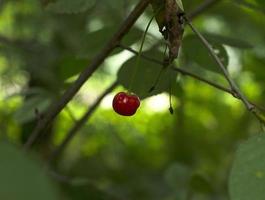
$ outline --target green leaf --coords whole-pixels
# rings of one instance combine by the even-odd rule
[[[55,190],[48,179],[44,171],[42,166],[32,160],[22,151],[7,143],[0,142],[0,158],[1,162],[0,169],[0,199],[3,200],[56,200]]]
[[[261,7],[262,8],[264,9],[265,3],[265,1],[263,0],[256,0],[256,1]]]
[[[165,172],[165,179],[167,184],[173,188],[177,188],[179,189],[181,188],[186,189],[188,185],[188,181],[191,175],[191,169],[186,166],[182,164],[177,163],[173,163],[175,164],[170,165],[166,171]]]
[[[22,106],[16,111],[14,115],[14,119],[18,122],[22,124],[34,120],[32,119],[36,119],[37,117],[35,113],[35,109],[36,109],[41,113],[46,110],[49,105],[51,101],[51,99],[47,96],[43,95],[39,95],[30,98],[26,100]]]
[[[67,14],[71,14],[84,12],[90,8],[95,4],[96,0],[61,0],[57,0],[56,2],[48,4],[47,9],[48,10],[56,13],[60,13],[63,14],[63,13]]]
[[[144,98],[152,96],[169,90],[170,80],[174,80],[175,74],[177,73],[167,68],[162,74],[159,82],[156,88],[153,92],[149,93],[150,88],[154,85],[159,73],[162,68],[162,66],[153,62],[140,58],[139,67],[136,66],[136,55],[123,64],[118,73],[118,80],[121,85],[128,89],[132,79],[133,74],[136,73],[133,81],[131,90],[141,98]],[[149,51],[147,52],[143,52],[143,54],[157,59],[163,61],[163,53],[156,51]],[[172,79],[170,78],[172,75]]]
[[[184,9],[183,5],[182,0],[176,0],[176,2],[179,8],[183,11],[184,11]]]
[[[59,79],[63,81],[71,77],[80,73],[89,63],[87,59],[75,58],[77,57],[71,56],[65,56],[67,57],[63,57],[58,63],[57,66],[58,71],[57,71]]]
[[[185,58],[188,63],[195,63],[199,66],[205,69],[214,72],[223,74],[219,67],[214,60],[210,54],[209,56],[209,51],[205,48],[199,39],[194,35],[189,35],[184,38],[182,48],[183,46],[183,51]],[[215,50],[217,55],[221,60],[226,67],[228,64],[228,55],[225,49],[221,44],[214,42],[210,43],[214,49]]]
[[[191,190],[196,192],[199,193],[208,194],[212,192],[213,190],[213,189],[210,182],[203,176],[199,174],[196,174],[192,175],[192,176],[190,180],[190,184],[189,182]]]
[[[83,46],[83,48],[78,52],[77,53],[79,57],[83,58],[92,59],[97,53],[101,51],[104,46],[111,36],[115,33],[118,28],[117,26],[106,26],[101,29],[89,33],[85,35],[86,36],[80,39],[80,40]],[[143,31],[137,28],[133,28],[122,40],[122,44],[129,46],[133,44],[138,41],[141,37],[143,33]],[[114,54],[118,53],[122,51],[122,49],[116,48],[113,53]]]
[[[152,0],[151,3],[153,10],[154,13],[157,13],[155,17],[156,19],[156,21],[159,27],[159,29],[162,29],[164,25],[165,17],[165,9],[161,9],[163,10],[160,9],[165,7],[165,2],[160,0]]]
[[[204,33],[203,35],[212,43],[217,43],[226,45],[243,49],[253,48],[253,45],[243,40],[237,38],[233,38],[216,34],[208,33]]]
[[[229,180],[229,191],[231,200],[264,200],[265,198],[265,139],[265,135],[260,134],[260,135],[253,136],[244,143],[240,145],[236,154]]]
[[[115,31],[117,27],[115,26],[107,26],[100,29],[89,33],[84,36],[85,37],[80,38],[81,43],[83,44],[83,48],[78,52],[77,53],[78,56],[82,58],[86,58],[90,59],[94,57],[104,46],[105,44],[111,36]]]

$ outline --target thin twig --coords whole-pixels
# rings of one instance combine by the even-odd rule
[[[75,122],[74,126],[70,129],[63,141],[54,151],[49,159],[50,164],[60,155],[67,145],[76,134],[83,126],[94,112],[104,97],[112,91],[118,84],[118,83],[116,80],[115,82],[111,84],[111,86],[106,89],[91,106],[83,116],[79,120]]]
[[[232,90],[225,87],[216,83],[199,76],[191,72],[190,72],[183,68],[177,67],[173,65],[172,70],[174,70],[185,76],[188,76],[205,83],[215,88],[230,94],[234,96],[235,98],[240,99],[238,96],[235,96],[233,91]],[[141,54],[141,57],[149,61],[160,65],[163,66],[164,63],[161,61],[150,57],[145,55],[146,54]],[[139,53],[135,50],[129,47],[120,44],[119,47],[132,53],[136,55]],[[262,107],[254,103],[249,101],[251,104],[251,105],[264,112],[265,112],[265,108]]]
[[[98,55],[94,58],[89,66],[87,66],[77,79],[65,92],[60,99],[49,107],[47,113],[41,122],[37,124],[27,141],[24,145],[24,149],[27,150],[32,146],[41,133],[47,126],[60,112],[75,95],[87,80],[99,67],[109,55],[113,51],[117,45],[134,24],[135,22],[144,11],[149,4],[151,0],[139,0],[139,2],[129,16],[125,20],[121,25],[117,32],[113,36],[110,40]]]
[[[226,68],[223,64],[222,62],[216,54],[213,49],[209,42],[206,39],[192,24],[190,20],[185,16],[184,17],[184,18],[187,23],[195,34],[200,40],[202,43],[208,50],[210,54],[213,58],[219,67],[222,71],[224,76],[227,80],[231,88],[235,95],[239,97],[245,105],[248,110],[251,111],[254,109],[254,106],[248,102],[248,101],[244,95],[240,90],[236,84],[230,76]]]
[[[101,96],[102,98],[99,98],[97,102],[91,107],[77,123],[68,133],[66,137],[59,147],[55,150],[50,159],[51,162],[60,154],[67,145],[71,139],[76,133],[84,124],[88,119],[92,113],[93,111],[91,113],[91,108],[96,109],[96,107],[100,102],[105,95],[107,94],[109,90],[107,88],[107,91]],[[195,10],[190,12],[189,16],[193,18],[197,17],[200,14],[204,11],[212,6],[220,0],[206,0],[203,4],[196,9]],[[163,63],[147,56],[143,55],[140,56],[143,57],[148,60],[163,65]],[[127,50],[131,51],[136,54],[138,54],[138,52],[137,52],[132,49],[125,46],[121,44],[118,44],[119,47],[123,49],[129,48]],[[182,71],[183,72],[181,73],[186,75],[190,72],[186,72]],[[181,69],[178,70],[181,72]],[[112,88],[112,87],[113,86],[109,87]]]

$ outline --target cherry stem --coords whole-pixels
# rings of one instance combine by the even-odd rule
[[[159,73],[152,87],[150,88],[149,93],[150,93],[155,90],[156,86],[157,88],[157,84],[158,84],[163,71],[166,69],[167,65],[164,65],[159,72]],[[164,59],[166,57],[166,53],[168,48],[167,44],[164,51]]]
[[[169,111],[172,115],[174,112],[174,111],[172,103],[172,76],[170,76],[170,80],[169,91]]]
[[[136,62],[132,77],[131,78],[130,83],[128,88],[128,92],[131,93],[133,82],[135,78],[139,67],[139,63],[141,55],[142,55],[143,47],[146,37],[148,31],[153,20],[156,16],[161,10],[162,9],[158,9],[158,11],[153,15],[148,23],[148,24],[142,37],[141,45],[140,46],[136,60]]]

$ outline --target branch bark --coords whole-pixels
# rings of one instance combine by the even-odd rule
[[[60,112],[75,95],[86,81],[93,73],[103,62],[120,42],[121,40],[134,24],[139,17],[144,11],[149,4],[150,0],[140,0],[139,2],[129,16],[125,20],[121,25],[119,29],[110,40],[102,50],[93,60],[89,66],[81,73],[77,79],[65,92],[60,99],[49,107],[48,112],[44,117],[40,123],[38,123],[27,141],[24,145],[24,149],[27,150],[31,147],[41,133],[47,126]]]
[[[56,150],[52,153],[50,158],[49,161],[51,165],[53,161],[55,161],[57,157],[61,154],[63,150],[75,135],[82,127],[89,118],[100,102],[109,92],[114,89],[118,83],[116,82],[108,88],[96,102],[91,107],[83,116],[80,120],[77,121],[75,125],[71,128],[66,137]],[[208,9],[216,3],[220,1],[221,0],[206,0],[206,1],[202,3],[199,7],[192,11],[187,15],[191,17],[191,18],[195,18],[203,12]],[[118,44],[117,47],[119,47],[123,49],[128,49],[126,50],[130,51],[135,54],[139,54],[138,52],[128,47],[121,45],[123,44]],[[154,62],[163,65],[163,63],[154,59],[141,54],[141,58],[142,57],[152,62]],[[180,69],[176,68],[180,73],[181,71],[183,75],[189,75],[189,72],[183,71],[179,68]],[[198,80],[199,79],[201,78],[195,75],[193,76],[196,76]],[[221,89],[225,90],[226,89],[220,86],[218,86],[222,88]]]
[[[74,126],[70,129],[63,141],[51,155],[50,159],[49,157],[49,162],[51,165],[53,161],[57,158],[59,154],[61,154],[63,150],[67,145],[73,138],[76,134],[88,120],[90,117],[94,112],[99,105],[103,98],[113,90],[115,89],[118,84],[118,82],[116,81],[110,85],[110,87],[105,90],[98,98],[82,117],[82,118],[75,122]]]
[[[212,81],[208,80],[193,73],[186,70],[186,69],[178,67],[174,65],[173,64],[172,70],[174,70],[185,76],[188,76],[207,84],[217,89],[225,92],[230,94],[235,97],[235,98],[240,99],[239,96],[237,96],[235,95],[233,90],[225,87]],[[152,58],[143,54],[141,54],[141,57],[149,61],[160,65],[163,66],[164,64],[163,62],[154,58]],[[136,55],[138,55],[138,52],[135,50],[131,48],[121,44],[120,43],[119,47],[132,53]],[[261,111],[265,112],[265,108],[262,107],[250,101],[249,102],[250,104]]]
[[[227,70],[220,59],[219,58],[214,51],[212,47],[205,37],[193,26],[191,22],[188,18],[184,16],[184,18],[187,23],[195,34],[200,40],[202,43],[208,50],[210,54],[213,58],[218,66],[222,71],[224,76],[227,80],[231,88],[231,89],[234,93],[234,95],[239,97],[239,99],[241,99],[245,106],[249,111],[252,111],[254,108],[254,106],[248,102],[247,98],[245,96],[240,90],[237,85],[234,81],[230,76]]]

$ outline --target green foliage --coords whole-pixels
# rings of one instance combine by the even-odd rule
[[[231,200],[247,200],[251,199],[260,200],[264,199],[265,193],[265,163],[264,159],[265,153],[265,138],[263,134],[250,137],[246,142],[245,142],[240,145],[237,151],[230,176],[229,183],[229,188]]]
[[[183,5],[182,0],[176,0],[178,6],[183,12],[184,10],[184,9]]]
[[[163,71],[163,66],[156,64],[144,59],[140,59],[139,66],[136,65],[137,56],[134,56],[123,64],[118,73],[118,82],[126,88],[129,89],[131,82],[133,87],[131,89],[133,93],[137,94],[140,98],[144,98],[155,95],[160,93],[169,91],[170,85],[175,83],[174,76],[176,72],[173,71],[169,68],[165,68]],[[163,57],[163,53],[158,51],[153,52],[152,50],[148,52],[143,52],[144,55],[151,56],[161,60],[162,62]],[[162,69],[162,74],[158,84],[154,91],[149,92],[154,85],[157,78]],[[134,78],[132,81],[132,76]]]
[[[18,109],[17,110],[14,115],[14,119],[18,122],[22,124],[33,120],[38,118],[38,116],[36,116],[36,111],[37,109],[39,113],[43,113],[47,108],[51,102],[50,99],[50,97],[42,95],[36,95],[38,96],[31,97],[25,101],[23,105]]]
[[[79,58],[79,59],[73,56],[65,56],[65,57],[59,60],[58,63],[58,72],[57,72],[61,81],[65,81],[66,79],[70,78],[75,75],[79,74],[88,64],[88,60],[87,59],[83,59]]]
[[[189,35],[184,38],[183,43],[183,50],[185,58],[188,63],[192,63],[193,62],[199,66],[207,70],[209,70],[213,72],[221,73],[222,75],[222,71],[208,52],[208,51],[203,45],[199,39],[194,35]],[[226,51],[222,43],[210,41],[215,52],[220,59],[221,59],[225,66],[227,66],[228,62],[228,56]]]
[[[73,1],[69,0],[57,0],[56,2],[48,4],[47,9],[56,13],[77,14],[76,13],[84,12],[88,10],[90,8],[95,4],[96,0],[88,0],[90,1],[84,0],[77,0]]]
[[[256,1],[259,5],[259,7],[260,5],[263,9],[265,5],[265,2],[262,0],[256,0]]]
[[[153,85],[162,67],[141,57],[135,79],[132,82],[132,91],[142,98],[141,106],[136,115],[128,118],[122,117],[113,112],[111,105],[113,94],[128,89],[135,69],[136,57],[118,47],[111,54],[104,63],[85,84],[67,108],[63,110],[43,133],[34,147],[35,154],[45,162],[41,165],[26,157],[20,148],[31,133],[37,122],[36,109],[41,113],[47,112],[49,102],[60,96],[72,83],[75,77],[88,66],[103,48],[138,1],[116,0],[85,1],[55,0],[15,0],[2,2],[0,6],[0,139],[13,141],[20,147],[15,148],[7,144],[0,144],[0,200],[35,199],[51,200],[55,198],[50,181],[58,185],[61,200],[107,199],[170,200],[192,198],[197,200],[228,199],[227,184],[236,146],[254,132],[260,132],[260,124],[245,109],[242,103],[233,97],[188,76],[178,74],[170,69],[164,70],[156,88],[152,93],[147,92]],[[265,91],[265,36],[264,0],[259,0],[219,1],[201,13],[192,23],[209,40],[242,91],[255,104],[264,107]],[[240,146],[230,177],[230,193],[233,200],[255,200],[264,199],[263,187],[263,136],[256,136]],[[184,39],[179,57],[174,64],[212,82],[228,87],[227,83],[207,50],[186,25]],[[120,85],[113,93],[109,94],[77,133],[58,161],[56,168],[58,179],[46,180],[50,175],[42,171],[47,159],[75,123],[91,106],[94,101],[117,77]],[[165,43],[154,22],[148,32],[143,54],[162,62]],[[120,43],[137,50],[146,26],[154,12],[149,7]],[[189,13],[202,4],[201,0],[185,0],[185,12]],[[170,115],[168,111],[170,82],[172,87],[174,114]],[[162,1],[155,0],[154,10],[158,10]],[[11,196],[3,197],[12,188]],[[264,119],[264,112],[260,111],[259,116]],[[162,11],[158,17],[163,17]]]
[[[203,176],[199,174],[195,174],[191,177],[190,182],[190,186],[192,191],[200,193],[204,193],[208,194],[213,192],[213,189],[211,183]]]
[[[252,45],[248,42],[237,38],[233,38],[216,34],[210,33],[207,33],[203,34],[207,39],[208,40],[214,44],[215,43],[217,43],[230,46],[232,47],[236,47],[242,49],[248,49],[253,47],[253,45]]]
[[[82,49],[77,50],[78,57],[89,59],[91,59],[98,53],[102,50],[103,47],[112,35],[117,29],[118,28],[117,23],[116,25],[110,26],[106,26],[98,30],[90,32],[79,39],[82,44]],[[144,31],[137,29],[139,28],[133,28],[130,32],[127,37],[126,37],[122,40],[123,44],[130,46],[131,45],[138,41],[141,36],[143,32]],[[119,53],[123,50],[121,49],[116,49],[113,54],[115,54]]]
[[[31,159],[23,152],[16,147],[10,144],[0,142],[0,158],[1,162],[0,169],[0,177],[1,175],[0,184],[0,199],[19,200],[37,200],[35,199],[44,200],[53,200],[57,199],[55,193],[55,191],[51,183],[46,174],[43,170],[42,166]]]

